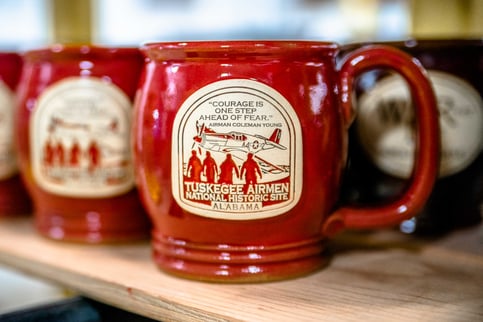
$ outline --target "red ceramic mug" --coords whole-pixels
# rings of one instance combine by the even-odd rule
[[[323,253],[327,238],[346,228],[371,228],[394,225],[411,216],[424,204],[435,180],[438,159],[439,137],[435,99],[422,67],[406,54],[388,47],[369,47],[352,53],[338,71],[335,62],[338,46],[332,43],[293,41],[216,41],[212,42],[163,43],[146,44],[141,48],[147,59],[135,105],[133,125],[135,166],[139,191],[154,224],[152,239],[154,259],[161,269],[176,275],[201,280],[235,282],[275,280],[305,274],[322,266],[325,261]],[[400,199],[378,208],[356,208],[338,205],[339,193],[347,156],[347,130],[354,117],[351,101],[353,79],[361,72],[377,66],[390,67],[402,74],[410,84],[417,107],[419,149],[412,184]]]
[[[93,243],[123,241],[144,238],[148,235],[150,224],[135,189],[130,143],[132,104],[143,63],[143,57],[137,48],[112,48],[89,46],[57,46],[30,51],[24,54],[25,61],[19,88],[19,102],[16,115],[16,125],[21,171],[34,200],[36,225],[40,233],[53,239]]]
[[[13,124],[15,104],[15,93],[22,69],[22,59],[19,54],[11,52],[0,53],[0,216],[30,214],[32,210],[31,200],[21,180],[18,169],[14,140],[14,129]]]

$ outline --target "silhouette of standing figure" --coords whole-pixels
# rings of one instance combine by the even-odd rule
[[[200,159],[198,158],[196,150],[192,150],[191,153],[192,154],[188,162],[187,173],[187,177],[189,181],[201,182],[201,175],[203,167]]]
[[[100,165],[100,150],[96,142],[92,140],[88,149],[89,163],[88,171],[90,172],[94,171],[94,169]]]
[[[81,151],[79,143],[76,141],[74,141],[72,146],[70,150],[70,155],[69,162],[70,166],[78,166],[80,161],[80,155]]]
[[[214,183],[215,181],[215,176],[217,175],[218,171],[217,166],[215,161],[211,156],[210,152],[206,151],[206,156],[203,162],[203,170],[206,177],[206,181],[209,183]]]
[[[232,184],[233,182],[233,171],[235,171],[235,174],[238,179],[239,177],[239,171],[237,166],[233,160],[232,155],[228,153],[225,160],[221,163],[220,168],[220,177],[218,182],[221,183]]]
[[[257,173],[260,178],[262,178],[262,174],[260,168],[258,164],[253,158],[253,153],[248,153],[247,158],[247,159],[243,164],[241,170],[241,174],[242,178],[245,174],[246,185],[252,184],[256,184],[257,182]]]
[[[50,137],[46,142],[44,148],[44,164],[47,166],[52,166],[54,162],[55,153],[53,144],[52,143]]]
[[[64,147],[61,141],[59,140],[55,148],[54,153],[56,157],[58,165],[60,166],[64,166],[65,156],[65,154]]]

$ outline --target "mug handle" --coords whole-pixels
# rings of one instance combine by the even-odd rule
[[[348,54],[343,60],[339,76],[339,93],[344,121],[347,128],[351,125],[356,113],[353,105],[353,85],[356,77],[369,69],[378,68],[388,68],[394,70],[404,77],[410,88],[416,119],[416,126],[417,140],[414,166],[409,186],[397,200],[384,205],[367,207],[361,206],[342,206],[333,212],[322,227],[324,235],[332,236],[342,229],[362,229],[394,226],[415,215],[422,209],[430,194],[438,174],[440,139],[437,105],[432,87],[424,69],[416,59],[395,48],[374,45],[361,48]]]

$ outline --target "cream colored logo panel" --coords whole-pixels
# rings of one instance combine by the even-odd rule
[[[38,185],[49,192],[63,196],[100,198],[118,195],[130,190],[134,185],[134,180],[129,142],[132,105],[129,99],[117,86],[92,77],[70,77],[52,85],[42,93],[38,100],[30,120],[30,142],[33,176]]]
[[[6,179],[17,173],[18,171],[14,149],[13,129],[14,99],[14,95],[10,89],[0,80],[0,180]]]
[[[361,97],[358,104],[357,132],[361,143],[375,164],[382,170],[392,175],[403,178],[409,177],[413,166],[415,144],[414,129],[415,121],[408,87],[400,75],[393,75],[378,82],[376,86]],[[442,149],[440,169],[440,176],[449,176],[462,170],[474,161],[483,147],[483,104],[480,95],[469,83],[452,75],[437,71],[429,71],[430,77],[437,98],[441,131]]]
[[[183,103],[178,112],[174,123],[172,137],[172,189],[174,198],[181,207],[197,215],[213,218],[233,220],[259,219],[276,216],[285,213],[296,205],[300,197],[302,182],[302,139],[300,122],[292,106],[282,95],[272,88],[259,82],[243,79],[234,79],[215,82],[198,90]]]

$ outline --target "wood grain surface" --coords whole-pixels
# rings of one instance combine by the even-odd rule
[[[459,231],[440,240],[419,240],[392,230],[373,232],[350,232],[340,235],[330,243],[330,260],[327,267],[311,275],[291,280],[259,284],[218,284],[186,280],[170,276],[158,270],[151,260],[149,241],[126,245],[87,245],[57,242],[45,239],[37,234],[30,218],[1,218],[0,223],[0,262],[25,273],[52,281],[89,297],[147,317],[165,321],[483,321],[483,228],[479,227]],[[0,286],[0,293],[8,291]]]

